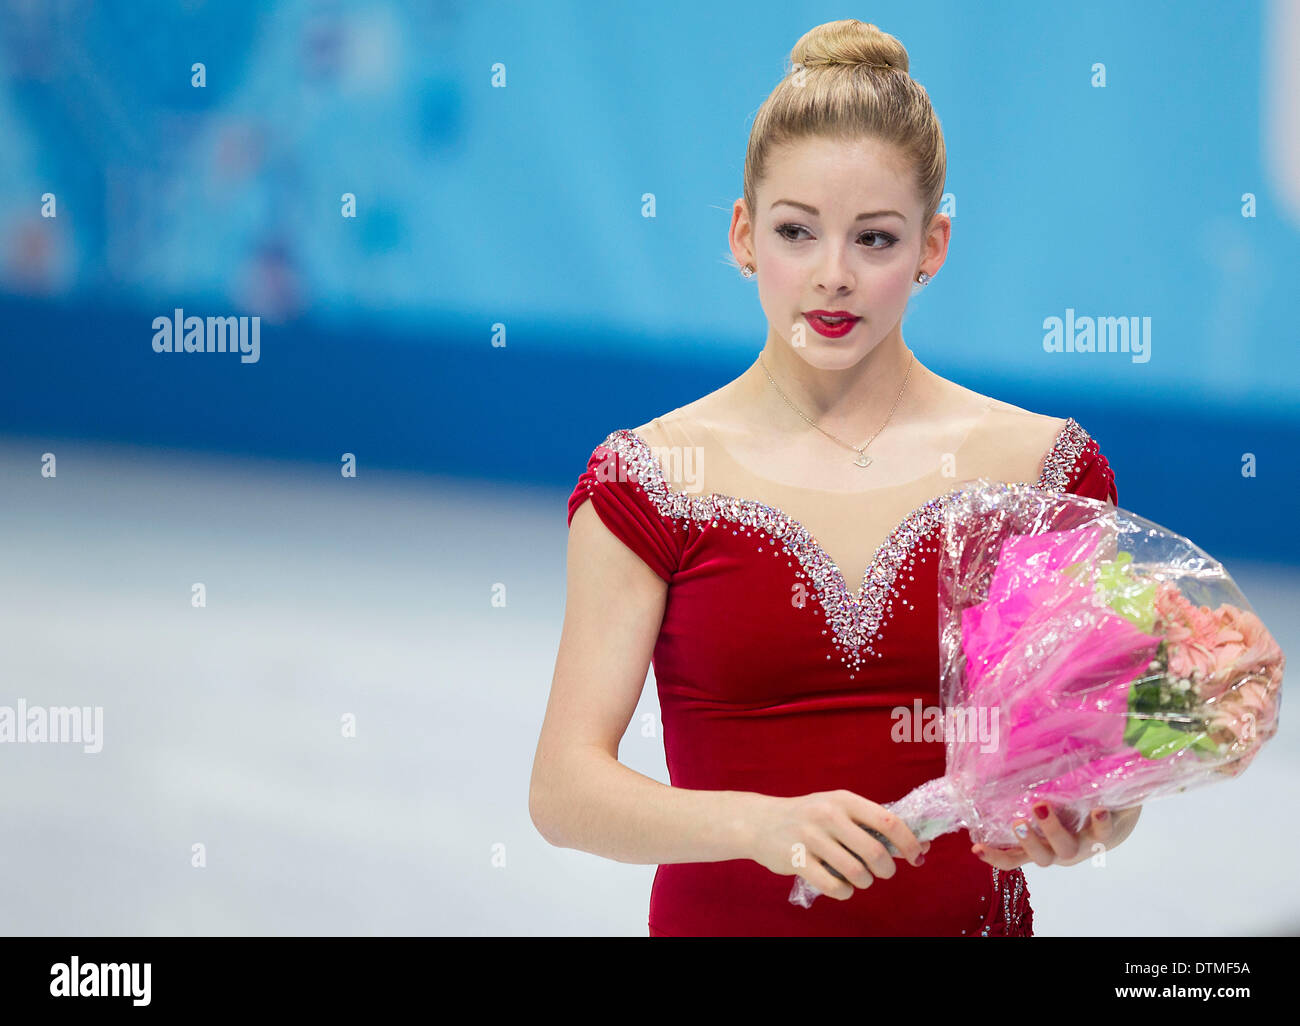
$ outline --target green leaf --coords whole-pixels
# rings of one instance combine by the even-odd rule
[[[1148,634],[1153,633],[1156,619],[1154,602],[1156,593],[1156,583],[1143,581],[1135,576],[1130,566],[1132,554],[1121,550],[1114,561],[1102,562],[1098,567],[1094,590],[1109,607]]]
[[[1204,730],[1198,728],[1182,729],[1161,720],[1142,720],[1130,717],[1124,736],[1125,743],[1133,746],[1145,757],[1153,760],[1167,757],[1185,748],[1193,748],[1200,754],[1214,755],[1218,752],[1217,745],[1209,739]]]

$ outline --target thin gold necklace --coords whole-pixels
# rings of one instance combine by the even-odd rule
[[[914,360],[914,353],[912,353],[902,387],[884,423],[860,448],[845,442],[819,426],[804,414],[789,398],[771,376],[760,353],[759,361],[768,379],[787,404],[806,422],[841,445],[853,451],[857,454],[854,460],[855,465],[865,468],[871,464],[872,458],[866,455],[865,450],[889,421],[897,407],[907,383]]]

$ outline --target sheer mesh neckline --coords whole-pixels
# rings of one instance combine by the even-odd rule
[[[798,499],[808,497],[833,501],[842,499],[849,501],[876,494],[906,490],[913,491],[922,485],[937,481],[950,481],[940,468],[900,481],[883,484],[873,484],[851,489],[830,489],[796,484],[767,476],[757,471],[749,464],[732,453],[713,430],[703,422],[676,418],[666,423],[662,416],[654,419],[669,435],[674,427],[688,435],[698,431],[707,436],[711,444],[704,452],[706,458],[719,457],[743,479],[747,478],[762,487],[755,489],[747,487],[737,488],[733,485],[721,490],[729,493],[763,491],[774,488]],[[995,409],[994,403],[986,402],[982,413],[974,419],[950,454],[955,459],[966,450],[978,430],[987,425]],[[845,460],[852,460],[851,454],[847,449],[843,450]],[[870,475],[872,468],[863,468],[864,479]]]
[[[944,512],[954,493],[949,490],[916,506],[897,521],[887,514],[894,526],[880,543],[869,550],[860,586],[855,589],[841,567],[852,564],[830,557],[824,530],[815,535],[806,524],[785,509],[753,499],[716,493],[692,494],[671,489],[658,458],[650,444],[630,429],[619,429],[609,434],[602,446],[618,454],[662,517],[702,526],[735,525],[774,543],[773,555],[788,553],[797,561],[821,599],[830,629],[852,658],[854,668],[859,667],[891,606],[893,589],[908,562],[918,546],[942,525]],[[1081,453],[1091,441],[1087,432],[1072,418],[1068,418],[1045,455],[1035,484],[1041,488],[1063,490]],[[844,525],[861,545],[865,525],[856,518]]]

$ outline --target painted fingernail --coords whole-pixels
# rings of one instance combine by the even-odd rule
[[[1095,813],[1096,818],[1099,820],[1105,820],[1108,816],[1108,811],[1103,809],[1104,810],[1097,810]]]
[[[1014,826],[1014,831],[1017,837],[1024,839],[1028,837],[1028,826],[1023,822],[1017,822]]]
[[[1034,806],[1034,814],[1040,819],[1046,819],[1048,815],[1048,806],[1041,804]]]

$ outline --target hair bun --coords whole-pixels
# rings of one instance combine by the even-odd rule
[[[895,70],[908,73],[909,63],[907,50],[898,39],[872,24],[855,19],[846,19],[824,23],[810,30],[801,37],[791,51],[790,60],[792,64],[808,68],[826,67],[839,65],[876,67],[881,70]]]

